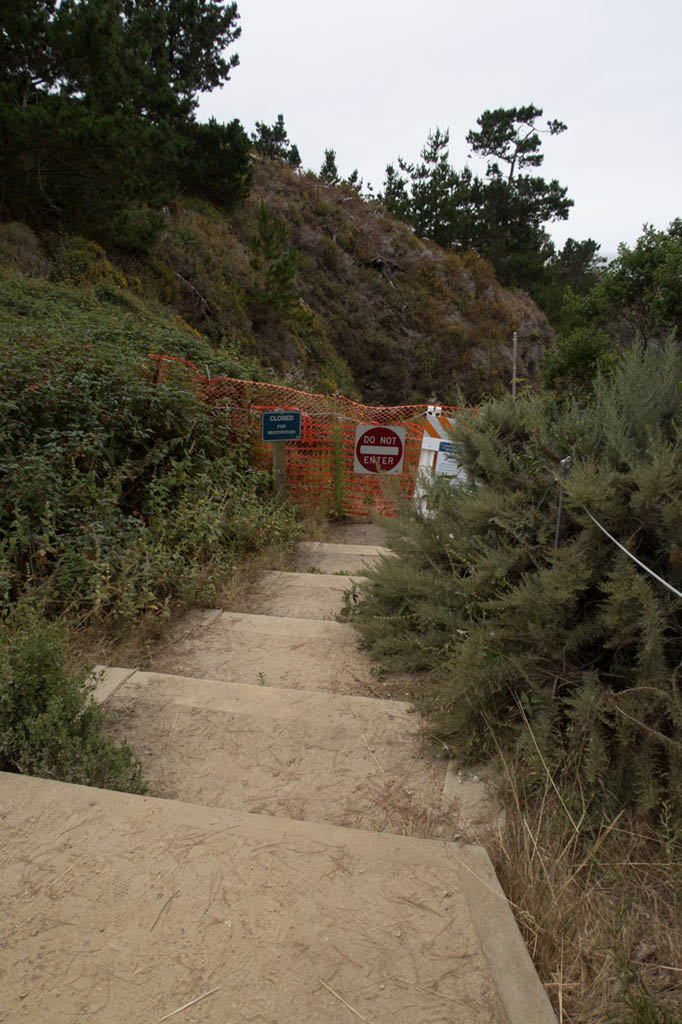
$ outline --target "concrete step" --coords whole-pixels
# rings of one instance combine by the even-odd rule
[[[358,650],[356,631],[348,624],[330,621],[215,611],[204,613],[202,618],[191,617],[187,628],[180,622],[168,644],[154,657],[149,667],[157,672],[256,685],[353,693],[363,693],[371,679],[371,664],[366,654]]]
[[[551,1024],[555,1021],[486,856],[480,848],[244,814],[0,773],[0,918],[4,923],[0,954],[0,1019],[9,1023],[70,1024],[75,1020],[102,1020],[109,1024],[178,1020],[206,1024],[344,1024],[356,1018],[375,1024]]]
[[[462,831],[451,807],[444,808],[442,796],[447,764],[421,752],[419,719],[408,703],[309,691],[252,686],[121,669],[105,670],[99,684],[100,699],[106,703],[108,730],[118,741],[125,740],[141,760],[152,795],[194,803],[394,833],[450,838]]]
[[[295,572],[261,571],[249,593],[249,606],[252,613],[324,620],[334,620],[344,607],[344,594],[361,582],[361,577]]]
[[[366,570],[376,565],[382,557],[393,557],[393,553],[387,548],[375,545],[361,545],[341,543],[309,542],[301,542],[296,545],[295,554],[295,566],[299,572],[309,572],[313,571],[328,574],[341,573],[355,575],[366,575]]]

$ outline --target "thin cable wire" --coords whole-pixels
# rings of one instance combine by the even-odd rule
[[[621,550],[639,566],[643,569],[675,595],[682,599],[682,593],[676,589],[642,562],[637,558],[605,529],[584,506],[583,510],[594,524]]]

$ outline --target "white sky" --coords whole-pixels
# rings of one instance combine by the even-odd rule
[[[199,117],[227,121],[238,116],[249,133],[257,120],[272,124],[282,112],[290,139],[298,145],[304,167],[319,170],[326,148],[336,149],[338,167],[344,177],[354,169],[378,191],[382,188],[385,166],[399,156],[415,161],[431,128],[451,129],[451,163],[461,169],[469,158],[464,137],[485,109],[533,104],[544,109],[544,117],[564,120],[569,131],[544,141],[545,163],[537,173],[559,180],[575,203],[568,221],[548,226],[559,247],[568,236],[601,242],[603,256],[614,256],[619,242],[634,243],[645,221],[663,230],[682,210],[682,129],[682,0],[426,0],[420,4],[399,0],[238,0],[243,35],[234,48],[241,60],[224,89],[202,98]],[[485,165],[471,163],[480,173]]]

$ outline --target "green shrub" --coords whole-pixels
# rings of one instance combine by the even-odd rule
[[[199,593],[206,597],[244,552],[271,539],[285,544],[296,530],[293,512],[277,509],[269,490],[269,476],[253,467],[248,443],[232,436],[228,417],[206,405],[181,366],[173,367],[156,384],[146,353],[186,338],[186,349],[211,358],[201,339],[159,322],[152,325],[75,292],[67,304],[64,289],[48,284],[36,291],[22,283],[13,288],[5,282],[8,313],[0,336],[3,370],[0,380],[0,610],[11,606],[26,590],[39,591],[47,613],[52,616],[69,609],[85,619],[105,614],[134,622],[147,612],[164,613],[172,601],[189,601]],[[234,366],[238,358],[227,350],[211,359],[213,367]],[[52,296],[52,319],[44,310]]]
[[[250,141],[238,120],[223,125],[212,118],[206,123],[191,122],[185,126],[186,146],[180,177],[183,190],[194,195],[202,195],[221,206],[229,208],[244,200],[248,194],[251,185],[252,175],[250,164]]]
[[[61,237],[54,253],[54,262],[53,279],[76,285],[92,285],[104,283],[125,287],[126,283],[125,276],[111,264],[103,248],[95,242],[76,235],[68,235]]]
[[[472,482],[465,487],[437,481],[429,496],[431,515],[397,525],[394,545],[400,556],[373,573],[358,621],[366,641],[386,665],[425,673],[425,703],[435,734],[464,760],[491,756],[500,748],[524,766],[525,776],[543,786],[548,771],[567,784],[565,798],[575,814],[612,812],[628,805],[653,816],[667,801],[676,815],[682,815],[682,692],[678,669],[682,661],[682,601],[633,564],[587,517],[585,507],[629,550],[679,590],[682,583],[682,354],[673,346],[661,351],[634,350],[622,358],[610,379],[598,378],[593,398],[556,403],[534,394],[487,403],[478,414],[462,415],[455,433],[459,457]],[[570,453],[574,466],[565,483],[564,517],[558,551],[553,550],[557,512],[559,460]]]
[[[117,745],[105,735],[102,709],[93,699],[90,685],[68,673],[65,664],[65,652],[56,626],[40,622],[34,613],[15,615],[10,624],[0,628],[0,769],[73,783],[143,794],[146,789],[139,765],[126,745]]]
[[[615,360],[613,348],[606,333],[598,327],[591,325],[576,328],[558,336],[556,350],[547,349],[543,355],[541,365],[541,377],[543,385],[547,388],[564,389],[574,391],[590,387],[598,373],[608,372]]]

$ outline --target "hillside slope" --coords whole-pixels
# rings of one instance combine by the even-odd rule
[[[149,323],[150,317],[180,323],[188,342],[186,352],[179,351],[175,335],[174,354],[196,355],[193,332],[204,334],[217,358],[211,372],[224,372],[224,353],[240,351],[258,374],[267,370],[295,385],[343,393],[377,403],[394,404],[436,396],[440,401],[476,401],[507,386],[511,377],[511,340],[514,329],[519,335],[519,376],[535,380],[542,350],[554,336],[543,314],[525,293],[501,288],[489,265],[472,254],[455,254],[416,238],[408,227],[387,215],[379,203],[365,201],[347,185],[333,186],[274,161],[256,160],[253,189],[247,201],[229,215],[207,202],[189,199],[164,210],[164,226],[151,247],[107,252],[81,238],[46,236],[39,240],[18,226],[0,225],[0,262],[35,276],[84,288],[107,308],[119,307]],[[143,222],[136,235],[144,238]]]

